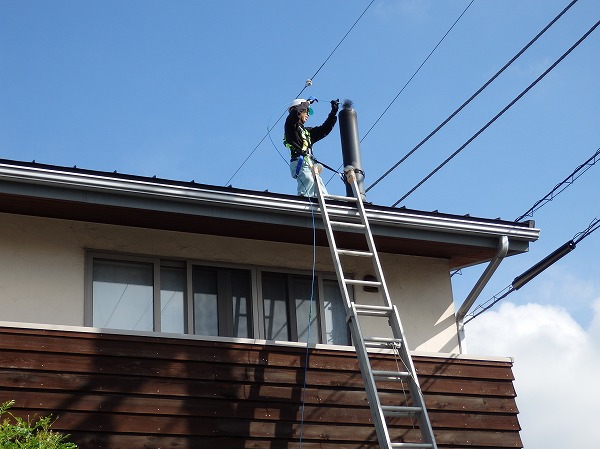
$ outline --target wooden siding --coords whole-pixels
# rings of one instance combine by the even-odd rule
[[[53,428],[72,435],[70,439],[83,449],[202,448],[298,448],[301,435],[304,449],[365,449],[378,447],[355,354],[349,351],[311,348],[304,390],[306,349],[296,346],[221,342],[173,338],[90,333],[75,331],[0,327],[0,401],[17,400],[12,413],[22,417],[52,414],[58,418]],[[510,362],[415,356],[415,362],[439,448],[522,448]],[[398,418],[393,421],[392,435],[399,438],[415,432],[409,418]],[[384,403],[397,403],[403,393],[397,384],[382,384]],[[391,355],[376,355],[374,363],[378,369],[396,370],[396,362]]]

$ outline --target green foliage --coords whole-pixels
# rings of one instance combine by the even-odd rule
[[[15,416],[7,410],[14,405],[15,401],[9,401],[0,405],[0,419],[4,419],[0,423],[0,449],[76,449],[77,445],[64,441],[69,435],[63,435],[50,429],[51,426],[54,422],[51,416],[41,417],[35,422],[29,419],[27,421]]]

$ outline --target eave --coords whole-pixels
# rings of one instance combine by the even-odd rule
[[[316,203],[311,204],[304,198],[288,195],[198,184],[193,182],[183,182],[23,162],[0,160],[0,212],[108,224],[308,245],[313,243],[313,212],[315,217],[317,245],[326,246],[327,240],[322,228]],[[451,268],[458,268],[485,262],[495,255],[501,235],[509,238],[509,255],[527,252],[529,243],[539,238],[539,230],[533,227],[531,222],[521,223],[395,208],[367,204],[366,209],[379,252],[448,259]],[[361,249],[352,234],[338,236],[338,244],[349,249]],[[343,202],[331,205],[332,216],[353,214],[353,209]]]

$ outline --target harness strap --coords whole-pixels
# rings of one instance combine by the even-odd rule
[[[320,164],[325,168],[338,174],[342,175],[344,174],[331,167],[326,164],[325,164],[320,161],[318,161],[313,155],[313,158],[315,162]]]

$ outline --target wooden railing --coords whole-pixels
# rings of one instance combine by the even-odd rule
[[[301,437],[304,449],[373,448],[377,446],[355,353],[348,349],[310,348],[304,390],[306,349],[291,345],[110,334],[84,331],[0,327],[0,403],[14,398],[13,414],[23,417],[52,414],[58,418],[52,429],[71,434],[71,440],[82,448],[127,449],[158,448],[297,448]],[[506,360],[478,360],[461,357],[414,356],[414,360],[439,448],[521,448],[511,362]],[[399,418],[392,421],[392,433],[397,438],[414,432],[409,418]],[[397,404],[404,396],[398,384],[385,385],[384,401]],[[391,354],[376,355],[375,367],[385,370],[397,370],[396,362]]]

